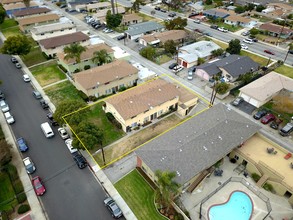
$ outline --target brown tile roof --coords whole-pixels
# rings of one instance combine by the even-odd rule
[[[70,44],[73,43],[77,43],[85,40],[89,40],[89,36],[81,32],[75,32],[77,33],[68,34],[60,36],[50,38],[41,40],[40,41],[39,43],[46,49],[48,49],[57,47]]]
[[[248,18],[236,15],[232,15],[228,16],[227,18],[225,18],[226,20],[240,22],[244,23],[248,23],[252,20],[249,18]]]
[[[19,11],[16,11],[12,14],[16,17],[18,17],[25,16],[38,14],[50,12],[51,10],[47,8],[26,8],[28,9],[24,9]]]
[[[142,22],[142,17],[138,16],[140,15],[134,14],[127,14],[123,15],[122,23],[123,22],[125,22],[137,20],[137,21],[141,20]]]
[[[265,30],[275,33],[280,33],[281,31],[281,29],[283,34],[288,34],[293,33],[293,30],[286,27],[284,27],[284,29],[282,26],[270,23],[266,23],[261,25],[260,25],[259,29],[264,30]],[[283,28],[283,31],[282,29]]]
[[[280,8],[286,10],[293,10],[293,6],[288,4],[275,2],[276,3],[269,3],[268,6],[271,6],[276,8]]]
[[[18,3],[6,5],[3,5],[3,7],[6,11],[8,10],[21,9],[25,9],[26,7],[24,3],[20,2],[18,2]],[[30,2],[30,7],[35,6],[39,6],[34,2]]]
[[[87,47],[86,51],[81,54],[81,61],[86,60],[92,59],[93,57],[94,52],[97,51],[103,50],[103,49],[107,51],[107,53],[113,53],[114,51],[108,45],[104,44],[98,44],[96,45],[91,45]],[[71,64],[75,63],[75,59],[67,59],[69,60],[64,59],[65,55],[65,53],[63,52],[57,54],[58,59],[67,64]]]
[[[4,0],[0,1],[2,4],[2,5],[14,3],[21,2],[23,2],[23,0]]]
[[[46,14],[42,15],[30,17],[21,18],[17,19],[18,22],[20,26],[29,25],[31,24],[43,22],[50,21],[58,20],[59,19],[59,15],[55,14]]]
[[[133,74],[137,74],[138,70],[130,64],[127,62],[123,60],[116,60],[116,61],[96,67],[77,73],[73,75],[75,81],[79,83],[84,89],[90,89],[97,85],[98,82],[101,86],[102,85],[109,82],[114,81],[118,78],[126,77]]]
[[[186,37],[187,37],[187,33],[183,30],[169,30],[171,31],[160,32],[162,33],[157,33],[146,35],[142,37],[146,42],[149,42],[154,41],[158,39],[163,43],[164,43],[169,40],[172,40],[177,41],[182,39]]]
[[[128,90],[119,95],[110,98],[105,101],[112,105],[119,113],[124,120],[130,119],[132,117],[144,112],[148,110],[152,107],[156,107],[164,103],[177,97],[179,97],[179,93],[175,85],[166,81],[161,79],[158,79],[139,86],[130,90]]]

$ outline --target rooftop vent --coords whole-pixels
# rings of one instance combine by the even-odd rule
[[[160,87],[158,90],[161,91]]]
[[[204,132],[205,135],[207,135],[207,132]]]
[[[179,149],[180,152],[182,152],[182,149]]]
[[[204,146],[203,147],[203,148],[206,152],[208,149]]]
[[[134,101],[130,101],[131,105],[133,102]]]
[[[226,119],[225,121],[226,125],[228,122]]]
[[[219,134],[218,138],[221,140],[222,140],[222,138]]]
[[[180,176],[181,176],[180,172],[178,171],[176,171],[177,175]]]
[[[250,125],[246,125],[247,129],[249,126]]]

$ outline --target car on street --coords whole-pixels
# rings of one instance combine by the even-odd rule
[[[175,73],[177,73],[181,71],[182,69],[183,71],[183,66],[179,65],[178,65],[174,67],[172,71]]]
[[[211,25],[210,28],[214,29],[218,29],[218,25]]]
[[[264,52],[271,55],[275,55],[276,54],[272,51],[267,49],[265,50],[264,51]]]
[[[249,36],[248,39],[250,39],[254,42],[258,42],[258,39],[253,36]]]
[[[263,117],[262,116],[261,123],[266,124],[267,124],[272,121],[275,120],[275,116],[271,113],[268,113],[268,114]]]
[[[260,119],[267,114],[267,111],[265,110],[260,110],[254,114],[253,117],[254,119],[259,120]]]
[[[189,18],[199,15],[199,13],[197,12],[191,12],[188,16]]]
[[[2,112],[4,113],[10,110],[8,104],[3,100],[1,100],[0,103],[0,107]]]
[[[82,169],[86,167],[87,166],[87,162],[85,158],[77,151],[78,152],[74,152],[72,155],[74,160],[79,168]]]
[[[243,36],[247,36],[251,33],[249,31],[245,31],[240,34]]]
[[[27,144],[24,138],[22,137],[21,137],[17,139],[17,143],[18,147],[19,148],[21,152],[25,152],[29,149]]]
[[[293,54],[293,50],[288,50],[289,55],[290,54]]]
[[[5,95],[4,94],[0,89],[0,100],[5,100]]]
[[[117,40],[121,41],[119,40],[122,40],[126,38],[126,35],[124,34],[119,36],[118,35]]]
[[[246,38],[247,39],[243,39],[244,44],[245,43],[252,44],[253,42],[253,40]]]
[[[223,27],[219,27],[216,29],[222,32],[227,33],[229,31]]]
[[[35,192],[37,196],[39,196],[43,195],[46,191],[46,189],[40,177],[39,176],[35,176],[37,177],[32,178],[32,184]]]
[[[23,75],[23,80],[26,82],[30,82],[31,81],[29,76],[26,74]]]
[[[201,33],[207,36],[211,36],[210,37],[212,36],[209,32],[203,31],[205,32]]]
[[[41,99],[42,97],[41,93],[35,90],[32,92],[32,93],[35,98],[37,99]]]
[[[178,64],[177,63],[173,63],[169,65],[169,69],[171,69],[175,68]]]
[[[59,125],[57,121],[55,121],[54,117],[53,119],[53,115],[50,111],[47,115],[47,117],[49,120],[51,125],[54,126],[58,126]]]
[[[233,106],[239,106],[240,104],[241,103],[245,100],[241,97],[237,97],[232,103]]]
[[[15,64],[15,63],[19,63],[18,62],[17,58],[16,58],[12,56],[11,58],[11,62]]]
[[[109,197],[105,199],[104,202],[105,206],[107,207],[110,212],[112,216],[112,217],[117,218],[118,218],[122,217],[123,213],[122,212],[118,206],[115,202],[111,197]]]
[[[160,11],[162,9],[158,6],[157,5],[154,9],[158,11]]]
[[[72,146],[72,142],[73,140],[69,138],[70,139],[65,140],[65,143],[71,154],[77,152],[78,150]]]
[[[23,159],[23,162],[25,167],[28,174],[30,174],[34,173],[36,169],[34,164],[32,160],[31,161],[30,157],[27,157]]]
[[[188,71],[188,74],[187,78],[188,80],[192,80],[193,78],[193,71]]]
[[[43,109],[48,109],[49,107],[48,103],[43,99],[40,99],[40,104]]]
[[[276,130],[278,129],[280,124],[284,121],[278,118],[277,118],[273,121],[272,122],[270,125],[270,127]]]
[[[287,123],[282,129],[281,128],[279,132],[280,134],[280,135],[284,136],[288,136],[293,130],[293,123]]]
[[[168,14],[168,16],[173,18],[174,16],[175,18],[176,14],[175,12],[172,12]]]
[[[58,132],[62,139],[65,140],[69,138],[69,134],[67,132],[65,128],[58,128]]]
[[[8,124],[13,124],[15,122],[14,117],[9,113],[11,112],[5,112],[4,115],[6,120]]]
[[[167,11],[166,9],[161,8],[160,11],[164,13],[168,12]]]
[[[241,49],[243,49],[247,50],[248,48],[248,46],[244,44],[241,44]]]
[[[196,32],[203,33],[203,31],[197,28],[193,30]]]
[[[22,67],[23,66],[19,63],[15,63],[15,67],[18,69],[21,69]]]
[[[196,19],[192,22],[199,24],[202,22],[198,19]]]

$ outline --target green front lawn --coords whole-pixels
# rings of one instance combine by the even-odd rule
[[[65,74],[59,68],[56,62],[57,61],[55,61],[47,63],[32,67],[30,70],[41,86],[45,86],[61,80],[66,78]]]
[[[70,100],[83,101],[80,96],[79,97],[78,90],[68,81],[60,83],[49,87],[44,90],[45,92],[49,97],[55,106],[57,107],[59,103],[65,100]]]
[[[8,28],[4,30],[2,30],[3,35],[7,38],[11,36],[22,35],[22,33],[19,29],[18,26],[16,26],[14,27]]]
[[[173,59],[171,57],[164,54],[156,58],[159,64],[160,65],[170,61],[171,60]]]
[[[0,30],[3,31],[5,29],[13,27],[18,25],[16,21],[13,19],[5,19],[3,23],[1,24],[0,25]]]
[[[22,56],[21,57],[22,61],[24,62],[27,67],[29,67],[33,65],[34,65],[47,61],[47,60],[43,55],[41,50],[40,47],[33,47],[30,52],[29,54]]]
[[[281,66],[275,69],[274,71],[283,75],[289,77],[293,79],[293,68],[288,66],[282,65]]]
[[[137,170],[134,170],[115,184],[114,185],[117,190],[129,207],[134,213],[138,220],[165,220],[167,219],[160,215],[156,208],[154,203],[155,193],[154,191],[138,172]]]
[[[15,199],[15,195],[14,190],[9,177],[8,174],[4,173],[5,172],[0,172],[0,211],[3,210],[10,210],[18,204],[17,200]]]
[[[268,63],[268,59],[257,55],[246,51],[241,50],[240,55],[244,56],[248,56],[249,57],[254,61],[258,63],[262,66],[266,66]],[[272,62],[271,60],[270,63]]]

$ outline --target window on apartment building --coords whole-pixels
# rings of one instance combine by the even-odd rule
[[[239,156],[235,155],[234,158],[234,159],[239,160]]]
[[[41,33],[41,36],[46,35],[43,33]]]
[[[63,29],[59,30],[62,32],[65,30]]]
[[[124,86],[126,85],[122,84],[118,86],[120,87],[118,88],[121,88],[126,87]]]
[[[135,123],[132,123],[132,127],[137,127],[137,122],[133,122]]]
[[[162,114],[163,114],[163,110],[161,110],[158,112],[158,116]]]
[[[149,120],[149,116],[148,116],[144,118],[144,123],[148,121]]]

